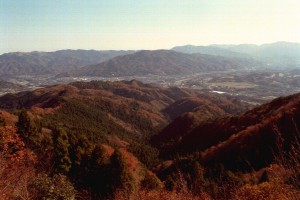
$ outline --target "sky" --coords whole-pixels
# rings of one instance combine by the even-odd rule
[[[130,49],[134,50],[143,49],[167,49],[179,45],[191,44],[196,45],[223,44],[237,44],[246,43],[259,44],[279,41],[300,42],[300,0],[262,0],[258,1],[248,0],[85,0],[0,0],[0,53],[23,51],[51,51],[63,49],[70,49],[123,50]]]

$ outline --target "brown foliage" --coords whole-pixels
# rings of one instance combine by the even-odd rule
[[[1,199],[19,198],[24,199],[29,199],[28,187],[28,183],[34,174],[34,164],[36,160],[35,156],[29,149],[25,148],[24,142],[20,138],[16,133],[16,131],[12,126],[0,127],[0,152],[1,150],[0,160],[1,164],[0,169],[0,189]]]
[[[18,120],[18,117],[12,114],[11,114],[8,112],[0,110],[0,118],[3,118],[5,121],[6,125],[10,125],[11,126],[15,124]]]
[[[162,190],[154,190],[148,191],[144,190],[140,190],[131,196],[130,200],[211,200],[210,196],[207,194],[203,192],[200,194],[196,196],[191,193],[185,193],[172,191]],[[122,192],[118,192],[115,197],[115,200],[128,200]]]
[[[294,189],[287,185],[282,184],[278,184],[269,182],[265,182],[257,185],[246,185],[237,190],[233,196],[233,200],[279,200],[277,199],[283,200],[287,200],[298,199],[300,193]]]

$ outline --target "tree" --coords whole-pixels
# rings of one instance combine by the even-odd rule
[[[92,152],[92,146],[86,135],[80,134],[71,134],[69,138],[70,147],[69,150],[71,160],[73,161],[75,165],[80,166],[82,161],[85,162],[91,156]]]
[[[36,125],[30,118],[26,110],[23,110],[19,115],[19,119],[17,123],[16,122],[17,132],[23,140],[28,147],[32,149],[38,148],[41,143],[42,137],[42,136],[39,131],[37,126]]]
[[[0,127],[0,199],[28,199],[29,193],[27,189],[27,185],[31,178],[35,175],[35,171],[34,166],[36,162],[36,157],[30,149],[26,148],[24,143],[20,137],[16,132],[15,128],[10,126]]]
[[[129,172],[128,167],[120,150],[115,150],[115,151],[111,157],[111,168],[110,166],[111,172],[111,186],[114,192],[121,190],[124,194],[129,196],[132,192],[133,192],[135,183],[134,184],[134,179],[131,173]]]
[[[30,195],[31,199],[46,199],[71,200],[75,199],[75,196],[76,192],[72,184],[71,184],[66,176],[59,174],[54,175],[53,177],[49,177],[47,174],[41,173],[40,173],[30,181],[29,186]]]
[[[6,126],[6,122],[4,118],[1,116],[0,117],[0,127]]]
[[[97,144],[93,150],[91,156],[91,157],[87,165],[87,166],[82,167],[84,168],[85,180],[84,178],[85,184],[86,186],[91,189],[93,199],[104,199],[110,195],[113,191],[110,183],[111,177],[111,169],[109,156],[106,151],[102,144]]]
[[[67,132],[63,129],[61,128],[57,128],[59,129],[54,130],[54,140],[56,159],[56,163],[57,171],[63,173],[67,173],[71,167],[72,162],[71,161],[69,153],[69,149],[70,143],[69,145],[69,140]]]
[[[24,110],[23,109],[19,115],[19,119],[17,123],[16,122],[17,132],[22,138],[28,138],[29,133],[31,130],[31,121],[27,113],[28,112]]]

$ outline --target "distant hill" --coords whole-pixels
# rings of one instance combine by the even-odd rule
[[[177,46],[171,49],[172,50],[179,52],[192,54],[197,53],[211,55],[228,57],[245,58],[250,58],[250,56],[249,55],[236,52],[226,49],[217,47],[215,46],[199,46],[189,45],[185,45],[183,46]]]
[[[223,48],[234,52],[241,53],[249,55],[258,60],[264,61],[266,63],[271,67],[281,69],[289,69],[293,68],[300,67],[300,44],[298,43],[282,42],[277,42],[275,43],[266,44],[258,45],[252,45],[248,44],[240,45],[215,45],[215,47]]]
[[[99,63],[110,59],[116,56],[128,54],[133,53],[133,51],[106,51],[84,50],[59,50],[61,51],[49,52],[32,52],[26,53],[20,52],[8,53],[0,55],[0,75],[30,75],[51,74],[55,74],[70,70],[79,68],[88,65]]]
[[[59,77],[70,76],[118,76],[147,75],[151,74],[158,75],[182,75],[200,72],[219,71],[234,69],[264,68],[268,67],[274,69],[294,69],[300,67],[300,43],[279,42],[274,43],[259,45],[248,44],[232,45],[222,45],[196,46],[190,45],[174,47],[170,50],[138,51],[114,51],[110,50],[106,51],[86,50],[63,50],[52,52],[31,52],[27,53],[21,52],[17,52],[7,53],[0,55],[0,76],[9,75],[15,76],[18,75],[55,75],[60,74]]]
[[[214,47],[225,49],[235,52],[238,52],[251,55],[255,55],[259,56],[259,55],[263,56],[267,55],[271,55],[284,56],[282,55],[294,57],[295,56],[299,56],[300,52],[299,51],[300,47],[300,43],[283,42],[282,40],[282,42],[278,42],[266,44],[259,45],[249,44],[229,45],[211,45]]]
[[[0,75],[31,75],[60,74],[59,77],[70,76],[118,76],[147,75],[151,74],[158,75],[182,75],[200,72],[217,71],[221,71],[233,69],[265,68],[266,67],[278,69],[292,69],[300,67],[300,44],[296,43],[280,42],[275,43],[258,45],[249,44],[233,45],[221,45],[199,46],[188,45],[175,47],[170,50],[138,51],[140,52],[130,51],[106,51],[84,50],[63,50],[52,52],[31,52],[27,53],[19,52],[8,53],[0,55]]]
[[[211,55],[216,55],[228,57],[233,57],[252,58],[258,61],[264,62],[269,68],[282,69],[290,69],[300,67],[300,43],[280,42],[267,44],[257,45],[251,44],[229,45],[221,45],[197,46],[190,45],[174,47],[173,50],[185,53],[201,53]]]
[[[116,57],[108,61],[95,65],[88,66],[66,73],[61,74],[60,76],[121,76],[144,75],[185,75],[199,72],[222,71],[236,69],[246,69],[259,67],[260,63],[251,59],[233,58],[200,54],[186,54],[168,50],[162,50],[148,51],[144,50],[133,54]]]

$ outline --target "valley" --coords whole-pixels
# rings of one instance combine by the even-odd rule
[[[179,87],[214,92],[226,95],[230,95],[256,105],[269,101],[277,97],[284,96],[299,92],[300,84],[299,57],[300,47],[299,43],[277,42],[272,44],[254,45],[240,45],[178,46],[168,50],[115,51],[75,50],[63,50],[52,52],[31,52],[27,53],[17,52],[0,55],[0,81],[8,82],[0,86],[0,96],[9,93],[14,93],[59,84],[64,84],[77,81],[101,80],[106,81],[137,80],[163,87]]]
[[[125,76],[103,77],[84,76],[82,77],[59,77],[51,75],[31,76],[2,77],[2,80],[13,84],[0,87],[0,95],[3,95],[7,93],[14,93],[22,91],[33,90],[39,88],[58,84],[62,84],[79,81],[103,80],[104,81],[137,80],[163,87],[178,87],[194,89],[213,92],[221,94],[230,95],[256,105],[269,101],[275,98],[300,92],[300,72],[276,70],[231,70],[229,71],[223,71],[200,73],[196,73],[192,75],[166,75],[162,76],[158,75],[137,76]]]

